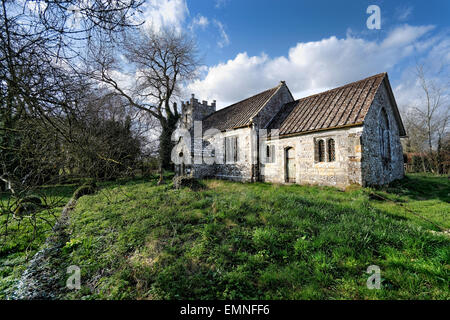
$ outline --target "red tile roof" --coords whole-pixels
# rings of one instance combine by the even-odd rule
[[[288,135],[298,133],[328,129],[346,126],[361,125],[366,115],[380,85],[387,76],[385,72],[340,87],[294,101],[285,105],[269,124],[269,129],[279,129],[279,135]]]
[[[285,104],[268,125],[268,129],[279,129],[279,136],[344,127],[362,125],[365,117],[381,84],[385,81],[389,96],[394,107],[394,114],[399,123],[400,136],[406,135],[386,73],[382,73],[333,89],[307,97]],[[215,112],[203,119],[203,131],[214,127],[220,131],[238,128],[250,125],[252,120],[281,86],[281,82],[277,87],[267,90]]]

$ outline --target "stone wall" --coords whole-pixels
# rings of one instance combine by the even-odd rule
[[[295,182],[299,184],[312,184],[344,187],[352,183],[361,184],[361,172],[360,168],[361,150],[358,137],[362,134],[362,127],[354,127],[352,128],[339,129],[313,133],[290,137],[266,142],[270,145],[274,144],[276,152],[274,163],[266,163],[261,166],[261,176],[263,181],[279,183],[285,183],[286,162],[285,151],[288,148],[294,148],[296,169]],[[335,143],[335,161],[328,162],[327,152],[325,155],[326,162],[318,162],[315,152],[315,144],[319,139],[323,139],[325,143],[330,138],[334,139]]]
[[[266,128],[267,125],[286,103],[292,102],[294,100],[289,90],[284,82],[282,82],[279,89],[276,92],[267,102],[257,115],[254,117],[253,122],[255,124],[255,128]]]
[[[194,171],[196,177],[212,177],[236,181],[250,181],[254,180],[253,177],[252,152],[254,143],[252,137],[252,129],[249,127],[223,132],[208,139],[208,143],[216,146],[214,155],[216,159],[215,163],[211,165],[205,163],[201,165],[196,165]],[[224,151],[224,138],[235,136],[237,137],[238,150],[238,158],[236,162],[225,162]]]
[[[223,132],[214,137],[208,138],[208,142],[203,144],[203,148],[209,144],[221,147],[215,149],[215,157],[223,160],[223,146],[225,137],[238,136],[238,161],[234,163],[223,163],[223,161],[218,161],[212,165],[206,163],[198,164],[193,163],[187,170],[192,173],[196,178],[210,177],[238,181],[254,181],[258,180],[258,171],[256,154],[257,146],[256,132],[257,128],[264,128],[285,103],[293,101],[293,98],[285,83],[281,83],[280,87],[272,97],[267,102],[258,114],[253,120],[253,125],[246,127]],[[193,153],[198,155],[202,152],[200,146],[193,141]],[[195,104],[196,99],[192,98],[190,105]],[[200,109],[197,106],[194,110]],[[205,111],[209,112],[210,108]],[[213,103],[214,108],[216,103]]]
[[[403,178],[404,174],[403,152],[399,134],[399,127],[395,118],[392,104],[389,98],[387,90],[383,81],[364,120],[364,129],[361,137],[363,150],[362,167],[362,173],[363,179],[362,184],[366,186],[375,185],[381,185],[386,184],[394,180]],[[385,167],[381,157],[381,138],[379,130],[382,107],[386,111],[389,127],[390,160]]]
[[[207,101],[202,101],[201,103],[195,97],[193,93],[191,99],[182,104],[182,113],[181,118],[178,125],[183,126],[189,129],[192,127],[194,121],[200,121],[204,118],[216,111],[216,102],[215,100],[209,105]]]

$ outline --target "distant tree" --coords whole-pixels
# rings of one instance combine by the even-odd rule
[[[96,178],[100,180],[105,179],[113,179],[123,175],[133,174],[141,154],[141,149],[144,142],[140,132],[133,129],[133,120],[136,112],[130,109],[123,97],[106,92],[99,95],[93,93],[78,103],[81,105],[77,108],[80,114],[76,118],[76,123],[72,124],[72,136],[75,143],[68,143],[63,146],[68,156],[66,160],[66,169],[73,174],[80,176]]]
[[[450,122],[450,101],[450,97],[446,87],[449,84],[439,84],[435,79],[443,69],[433,76],[426,74],[424,65],[416,64],[416,77],[422,91],[421,102],[419,105],[409,106],[404,116],[406,129],[408,133],[408,137],[404,145],[407,152],[422,153],[422,158],[423,170],[426,171],[425,163],[430,163],[429,169],[433,172],[438,173],[442,173],[443,149],[443,139],[447,136]],[[426,161],[424,157],[428,158]]]

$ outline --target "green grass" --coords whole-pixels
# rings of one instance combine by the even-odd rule
[[[450,178],[443,176],[439,176],[419,174],[410,174],[405,178],[390,185],[389,187],[377,192],[379,194],[389,199],[403,204],[403,206],[413,211],[419,215],[409,214],[404,210],[399,210],[398,205],[388,202],[374,202],[374,206],[382,209],[387,213],[398,219],[406,218],[412,220],[418,224],[439,231],[430,221],[445,229],[450,229]]]
[[[5,299],[14,285],[25,269],[28,261],[39,249],[46,239],[51,233],[51,227],[48,223],[53,224],[59,216],[63,207],[71,197],[77,185],[72,184],[70,185],[62,185],[42,186],[36,193],[40,195],[45,195],[47,201],[55,204],[62,205],[49,210],[44,210],[37,215],[36,224],[36,231],[35,235],[32,223],[29,219],[17,220],[10,219],[8,231],[7,235],[4,234],[4,227],[5,215],[0,215],[0,226],[1,230],[0,243],[0,299]],[[9,198],[3,193],[0,200],[6,204]]]
[[[431,233],[436,227],[392,202],[375,200],[369,195],[372,191],[403,205],[445,228],[449,227],[448,178],[411,175],[405,179],[382,190],[354,189],[343,192],[333,188],[304,186],[283,186],[260,183],[246,184],[211,180],[203,182],[208,188],[197,192],[188,189],[174,190],[170,185],[156,186],[156,181],[138,181],[106,186],[97,194],[80,198],[72,215],[70,229],[71,239],[63,249],[63,269],[70,265],[78,265],[81,269],[82,290],[68,292],[63,298],[104,299],[450,299],[448,287],[450,276],[450,239],[446,236]],[[381,267],[382,290],[369,290],[366,286],[368,275],[365,271],[370,264]]]

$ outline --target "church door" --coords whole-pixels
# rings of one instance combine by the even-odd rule
[[[294,148],[288,148],[286,149],[285,150],[285,156],[286,170],[285,181],[289,183],[295,183],[296,170],[295,157],[295,152]]]

